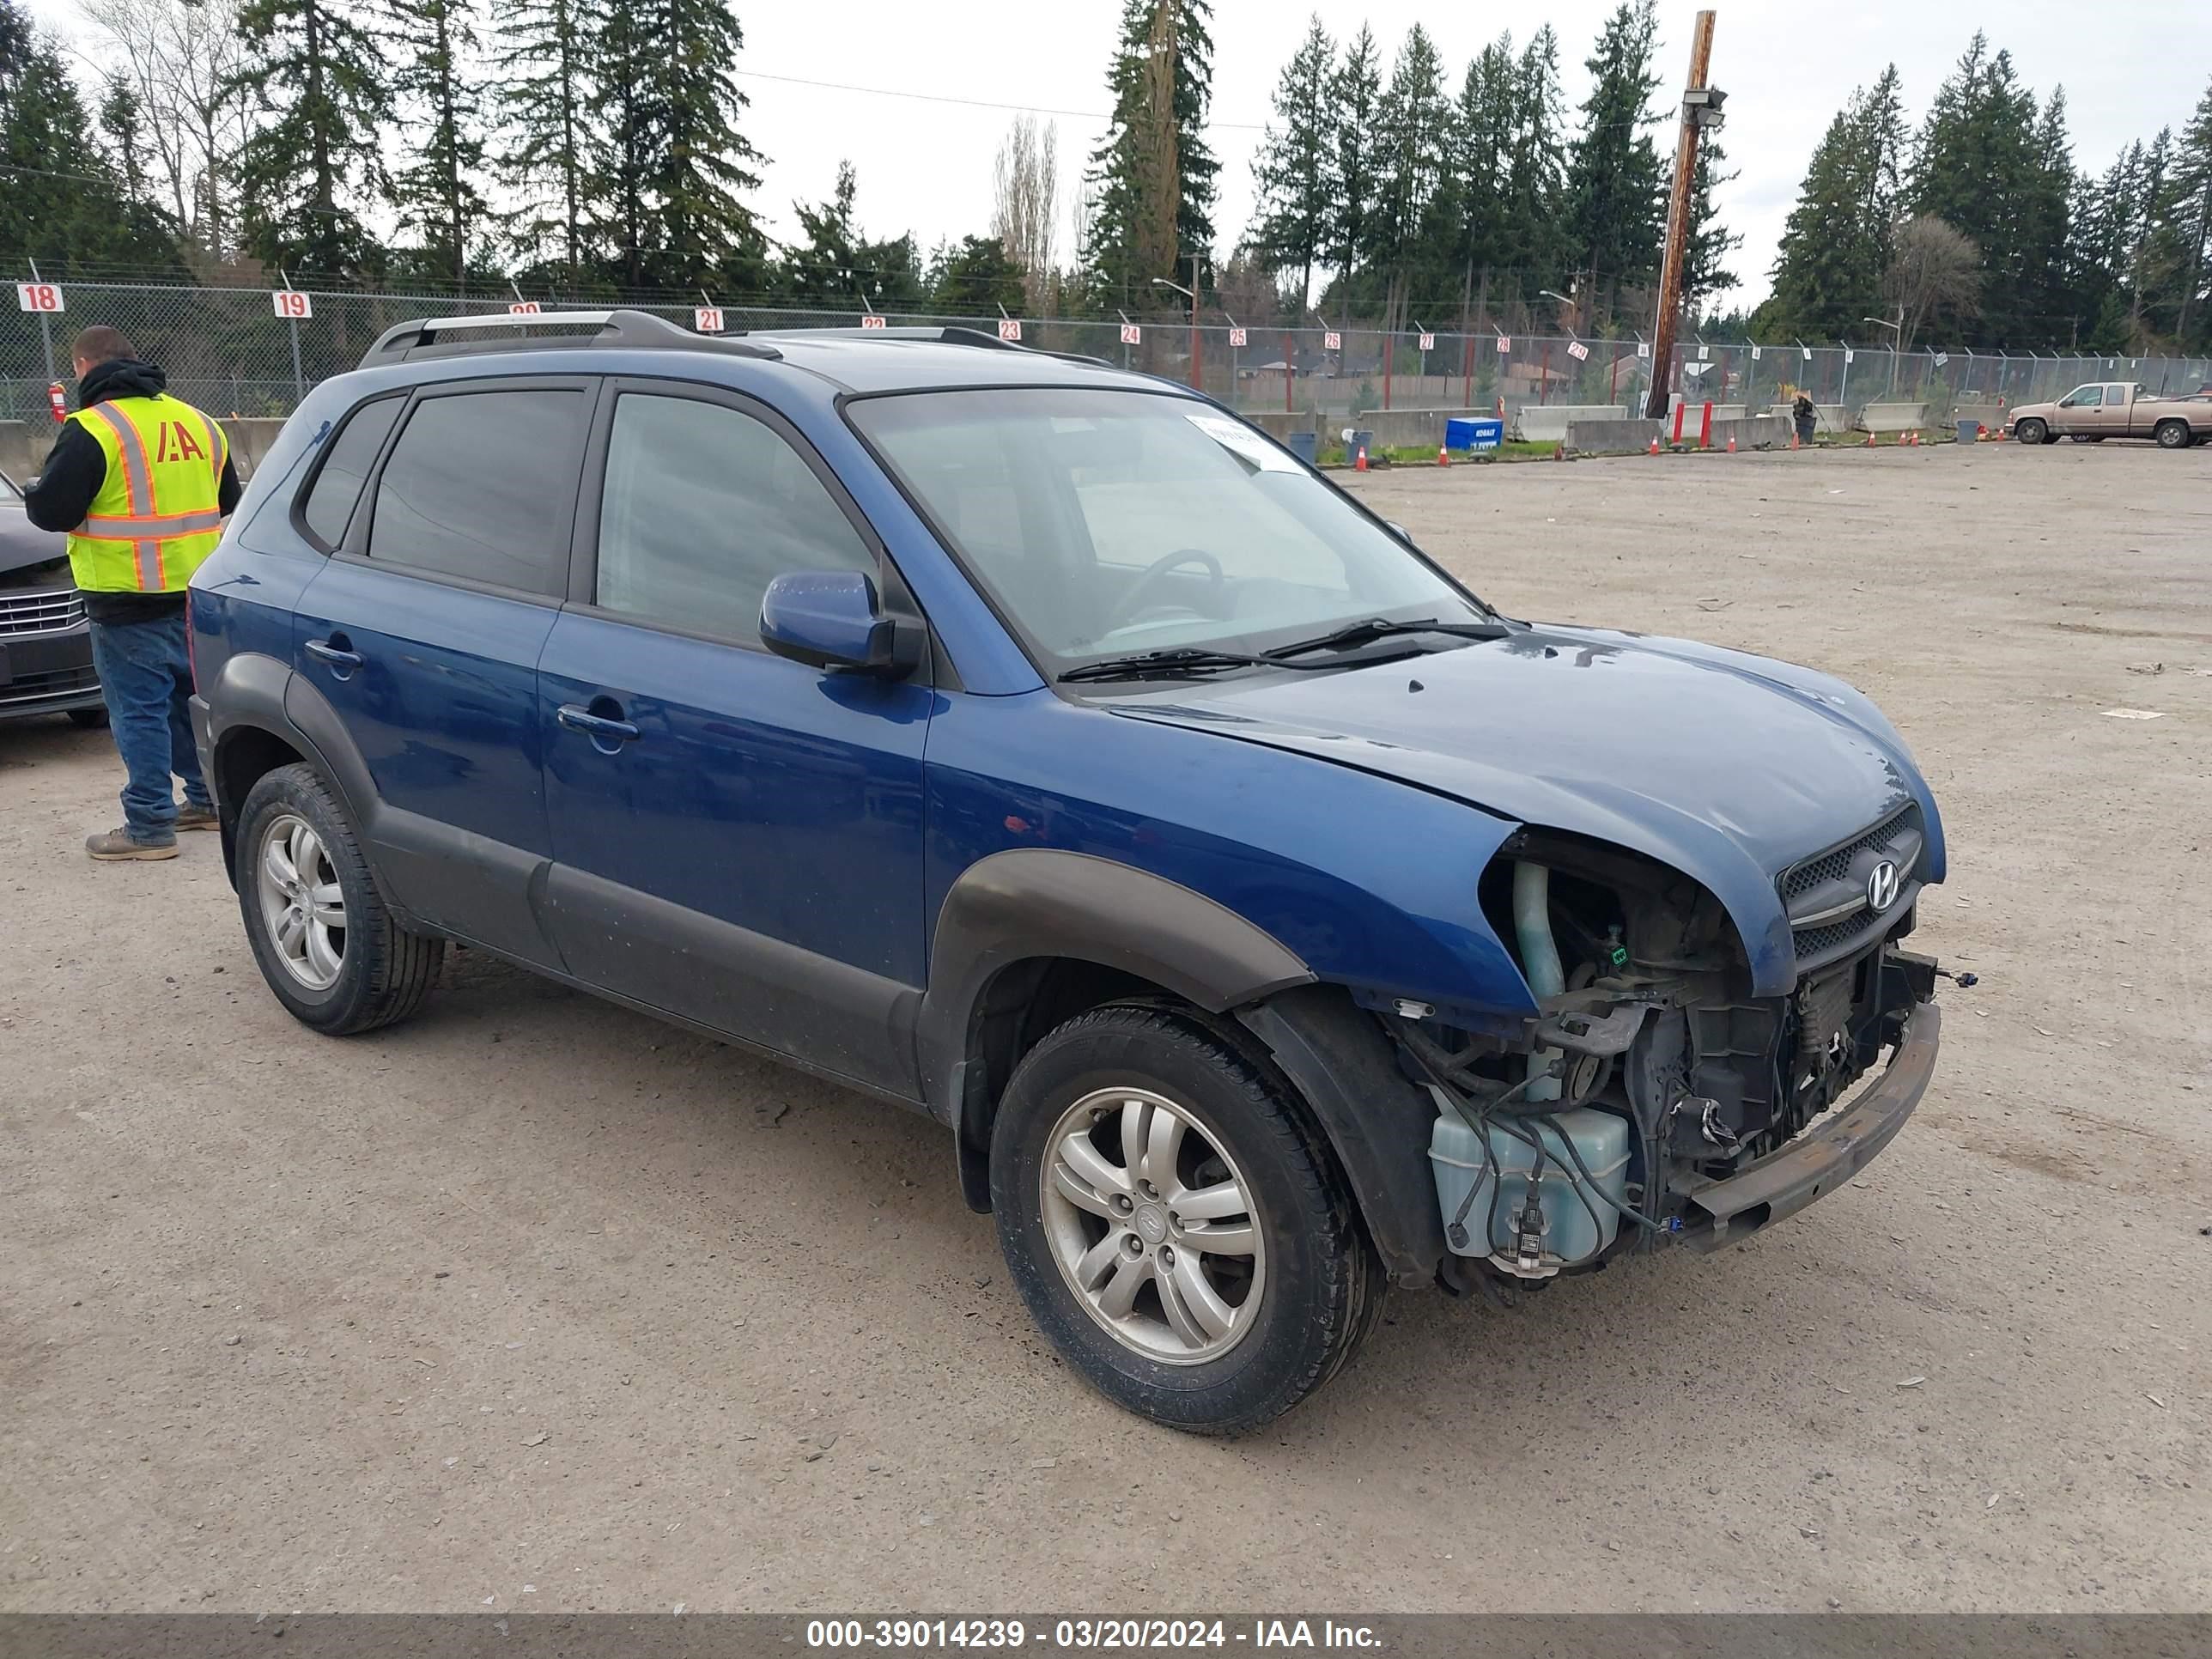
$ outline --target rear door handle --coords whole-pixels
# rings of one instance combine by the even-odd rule
[[[362,654],[329,640],[308,640],[304,647],[308,654],[340,670],[349,672],[363,665],[364,659]]]
[[[556,710],[556,719],[563,726],[583,733],[599,742],[624,743],[635,740],[641,736],[640,729],[632,723],[595,714],[581,705],[560,705]]]

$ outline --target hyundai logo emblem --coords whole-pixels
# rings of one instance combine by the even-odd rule
[[[1870,909],[1878,914],[1888,909],[1899,897],[1902,884],[1900,872],[1894,862],[1885,859],[1875,866],[1869,877],[1866,888],[1867,901]]]

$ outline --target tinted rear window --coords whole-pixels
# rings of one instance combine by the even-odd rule
[[[325,549],[335,549],[340,544],[374,461],[404,403],[401,398],[388,398],[367,404],[354,413],[339,431],[301,509],[308,530]]]
[[[423,399],[409,417],[380,477],[367,552],[371,559],[510,588],[549,594],[563,592],[583,439],[585,398],[579,390],[545,388],[459,394]]]

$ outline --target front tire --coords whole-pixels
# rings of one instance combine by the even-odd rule
[[[2049,440],[2049,431],[2047,423],[2039,419],[2031,417],[2018,422],[2014,429],[2015,441],[2024,445],[2041,445]]]
[[[248,939],[268,987],[297,1020],[325,1035],[346,1036],[404,1019],[421,1005],[443,958],[444,941],[408,932],[391,916],[341,805],[318,774],[306,764],[276,768],[257,781],[240,810],[236,845],[238,894]]]
[[[1031,1049],[1011,1079],[994,1127],[991,1172],[994,1212],[1011,1274],[1037,1324],[1086,1381],[1118,1405],[1178,1430],[1224,1436],[1260,1428],[1300,1402],[1346,1364],[1377,1318],[1386,1285],[1334,1158],[1281,1082],[1195,1018],[1144,1006],[1095,1009],[1061,1025]]]

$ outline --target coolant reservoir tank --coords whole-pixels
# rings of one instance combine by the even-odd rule
[[[1540,1256],[1533,1271],[1540,1277],[1591,1259],[1612,1244],[1618,1231],[1630,1146],[1630,1123],[1620,1115],[1590,1107],[1553,1113],[1547,1121],[1531,1117],[1511,1118],[1510,1130],[1492,1122],[1488,1131],[1489,1158],[1485,1159],[1483,1139],[1455,1110],[1444,1112],[1434,1122],[1430,1156],[1449,1247],[1458,1255],[1500,1258],[1500,1266],[1518,1263],[1522,1245],[1516,1219],[1526,1206],[1530,1170],[1538,1170],[1539,1206],[1544,1220]],[[1567,1149],[1570,1143],[1590,1179],[1585,1183]],[[1540,1142],[1548,1155],[1540,1154],[1532,1141]],[[1455,1234],[1455,1218],[1465,1231]],[[1532,1271],[1514,1264],[1508,1270]]]

